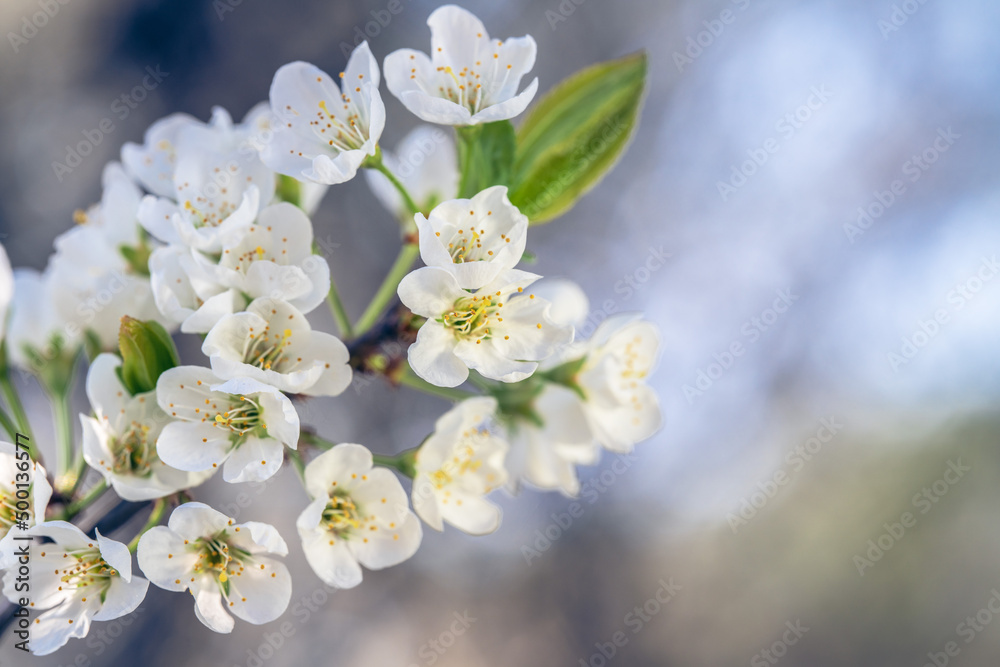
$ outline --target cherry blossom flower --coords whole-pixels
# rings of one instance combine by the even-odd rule
[[[172,419],[157,405],[155,392],[144,392],[131,397],[116,372],[122,362],[118,356],[111,354],[100,354],[92,363],[88,373],[86,385],[87,395],[96,417],[80,416],[83,429],[83,454],[87,463],[102,474],[122,499],[135,502],[162,497],[183,489],[199,485],[211,476],[212,472],[186,472],[175,469],[160,461],[156,451],[156,442],[163,428]]]
[[[511,38],[506,41],[491,39],[481,21],[467,10],[454,5],[445,5],[435,10],[426,21],[431,29],[431,56],[411,49],[400,49],[387,56],[384,65],[387,87],[410,111],[426,122],[449,125],[471,125],[509,119],[519,115],[534,98],[539,81],[535,78],[522,92],[518,93],[522,77],[533,68],[536,54],[536,44],[532,37]]]
[[[96,538],[90,538],[74,525],[63,521],[52,521],[37,525],[28,532],[32,535],[50,538],[55,542],[34,547],[31,557],[31,598],[34,611],[41,611],[30,626],[30,648],[35,655],[47,655],[62,647],[73,637],[82,638],[88,634],[92,622],[114,620],[134,611],[145,597],[149,581],[132,575],[131,555],[125,545],[96,533]],[[17,589],[17,570],[9,569],[3,579],[5,597],[16,604],[25,594]]]
[[[410,195],[421,211],[429,211],[439,203],[456,197],[459,189],[459,175],[454,142],[442,128],[422,124],[406,135],[393,152],[383,150],[383,163],[398,179]],[[401,221],[412,222],[413,214],[406,206],[399,192],[383,173],[373,169],[365,170],[365,176],[372,191],[382,204]]]
[[[273,526],[258,522],[235,524],[234,520],[202,503],[189,502],[172,511],[167,526],[152,527],[139,541],[137,553],[139,566],[152,583],[164,589],[179,592],[189,590],[194,598],[196,616],[208,628],[219,633],[230,633],[236,624],[231,614],[254,625],[267,623],[281,616],[289,604],[292,590],[291,577],[286,566],[269,555],[287,556],[287,545]]]
[[[184,128],[202,126],[202,122],[187,114],[175,113],[156,121],[146,130],[142,146],[132,142],[126,142],[121,151],[122,162],[128,171],[148,192],[161,197],[171,198],[175,195],[174,176],[177,160],[178,138]]]
[[[228,482],[261,481],[275,475],[282,463],[285,446],[296,449],[299,435],[299,418],[290,400],[273,387],[249,378],[235,378],[223,383],[210,369],[196,366],[180,366],[163,372],[157,383],[156,396],[159,407],[176,420],[165,426],[156,442],[157,453],[164,463],[180,470],[192,472],[211,471],[224,463],[223,478]]]
[[[426,265],[445,269],[454,276],[462,289],[477,289],[495,280],[498,275],[516,266],[524,252],[529,220],[508,200],[506,186],[495,186],[479,192],[471,199],[457,199],[444,202],[435,207],[426,218],[418,212],[415,219],[419,232],[420,255]]]
[[[217,282],[217,276],[208,265],[208,260],[198,257],[199,252],[178,244],[156,248],[150,257],[149,265],[152,294],[156,305],[163,318],[174,324],[179,324],[182,333],[206,333],[224,316],[240,311],[246,306],[247,300],[238,290],[226,287]]]
[[[179,243],[208,252],[218,252],[223,245],[237,241],[257,216],[258,210],[272,201],[276,182],[274,173],[262,163],[257,152],[247,146],[247,129],[233,124],[231,117],[223,108],[215,107],[210,124],[185,124],[176,131],[175,163],[172,175],[173,191],[165,196],[148,196],[142,200],[138,213],[139,220],[150,233],[166,243]]]
[[[377,145],[385,124],[385,110],[379,91],[380,75],[377,63],[366,41],[352,52],[339,82],[314,65],[300,61],[286,64],[276,72],[270,90],[270,106],[277,119],[272,140],[262,149],[261,156],[264,162],[275,171],[301,180],[324,184],[336,184],[351,180],[367,157],[376,155]]]
[[[504,463],[509,444],[486,428],[497,407],[497,401],[489,396],[463,400],[437,420],[434,432],[421,446],[415,457],[416,474],[413,485],[412,498],[414,510],[429,525],[440,532],[446,522],[469,534],[480,535],[495,531],[500,525],[501,509],[486,499],[487,494],[506,483],[507,477]]]
[[[313,330],[304,315],[285,301],[265,297],[251,302],[246,311],[222,318],[209,333],[201,349],[210,359],[213,370],[219,378],[249,377],[270,385],[284,392],[317,396],[334,396],[340,394],[350,383],[352,375],[347,347],[333,335]]]
[[[14,271],[14,293],[10,308],[10,316],[6,336],[8,353],[13,364],[25,370],[35,373],[41,373],[54,364],[65,367],[72,363],[80,346],[82,330],[79,326],[66,320],[57,312],[55,294],[58,288],[54,283],[51,270],[41,273],[35,270],[19,268]]]
[[[233,289],[252,298],[267,297],[284,299],[301,312],[308,313],[324,301],[330,287],[329,265],[322,256],[314,254],[312,249],[313,231],[311,222],[302,210],[292,204],[282,202],[268,207],[261,211],[257,221],[249,227],[238,241],[224,246],[217,265],[200,253],[193,254],[201,269],[217,285]]]
[[[593,465],[597,463],[599,452],[585,416],[579,396],[572,389],[556,384],[546,384],[539,395],[531,403],[532,418],[518,419],[508,424],[508,437],[512,447],[506,463],[510,478],[508,488],[514,492],[521,481],[545,490],[558,490],[568,496],[577,496],[580,488],[576,470],[576,465]]]
[[[20,520],[29,528],[44,521],[47,507],[53,491],[48,481],[46,471],[42,465],[29,459],[27,450],[22,449],[18,450],[11,442],[0,441],[0,569],[9,566],[13,554],[16,523]],[[18,497],[18,490],[29,493],[27,499]],[[18,501],[24,501],[28,504],[26,510],[24,503],[18,508]],[[26,489],[18,484],[31,484]]]
[[[652,436],[660,427],[662,420],[658,395],[645,381],[655,366],[660,339],[657,327],[633,314],[622,314],[610,317],[600,325],[586,345],[586,358],[575,377],[575,381],[584,396],[583,409],[594,436],[601,445],[613,452],[624,453],[631,451],[634,445]]]
[[[395,475],[386,468],[374,468],[371,452],[359,444],[340,444],[325,452],[309,463],[305,470],[305,487],[313,500],[297,519],[297,526],[308,562],[319,577],[328,584],[340,588],[351,588],[362,582],[362,566],[375,570],[397,565],[411,557],[419,546],[422,536],[420,521],[409,508],[405,492]]]
[[[457,386],[467,379],[469,369],[475,369],[485,377],[505,382],[516,382],[529,377],[538,367],[539,362],[573,339],[573,328],[555,324],[548,315],[550,303],[523,291],[540,277],[517,269],[504,272],[491,282],[473,293],[463,290],[452,273],[436,267],[423,267],[410,273],[400,282],[398,293],[403,304],[416,314],[428,318],[418,332],[416,341],[408,350],[409,363],[416,374],[432,384],[449,387]]]

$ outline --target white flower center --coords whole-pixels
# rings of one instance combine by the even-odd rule
[[[242,436],[256,429],[262,429],[266,431],[267,425],[264,419],[263,409],[260,404],[245,396],[232,395],[226,410],[217,412],[214,417],[207,413],[205,420],[209,421],[218,428],[230,431],[238,436]],[[213,404],[213,409],[218,404]]]
[[[309,122],[315,136],[332,148],[340,152],[360,149],[367,140],[368,118],[362,106],[354,102],[352,94],[360,94],[364,75],[359,73],[357,82],[344,81],[345,74],[341,71],[342,87],[341,100],[330,108],[325,99],[320,101],[316,113],[317,118]],[[286,106],[287,111],[293,111],[290,106]]]
[[[502,333],[505,340],[510,338],[509,329],[503,326],[504,319],[501,313],[504,305],[502,292],[498,291],[494,294],[461,298],[455,302],[453,309],[447,312],[438,320],[458,338],[464,340],[475,340],[478,345],[483,340],[490,340],[495,333]],[[543,325],[539,322],[535,326],[540,330]],[[494,333],[492,326],[502,330]],[[534,295],[528,295],[532,300]],[[518,292],[523,291],[521,287]]]
[[[252,328],[244,347],[243,358],[244,363],[266,370],[273,370],[280,373],[292,372],[302,361],[301,357],[292,357],[287,353],[292,341],[293,333],[291,329],[286,329],[280,334],[270,332],[270,326],[267,326],[261,334],[254,333]]]
[[[448,251],[454,263],[462,263],[474,261],[487,261],[493,258],[496,252],[512,239],[505,234],[500,232],[493,224],[488,231],[486,227],[475,228],[479,223],[483,222],[483,217],[469,224],[469,226],[458,229],[449,239],[443,239],[447,244]],[[470,217],[475,216],[475,210],[469,210]],[[493,212],[488,210],[487,217],[492,216]],[[436,233],[440,238],[441,232]]]
[[[215,227],[221,224],[236,210],[237,205],[226,201],[217,202],[209,200],[202,196],[196,197],[197,207],[190,199],[186,199],[183,204],[184,209],[190,217],[195,228],[208,227]]]
[[[502,61],[499,51],[504,42],[497,40],[492,54],[487,53],[482,56],[485,60],[477,60],[463,64],[456,72],[457,65],[440,66],[436,68],[438,74],[435,83],[438,90],[423,90],[429,95],[443,98],[468,109],[473,114],[493,104],[493,96],[503,88],[512,72],[512,64]],[[416,68],[411,68],[411,78],[424,88],[423,84],[416,76]],[[472,42],[483,37],[482,33],[477,33]]]
[[[77,597],[82,597],[85,602],[88,596],[101,596],[101,600],[110,586],[112,578],[118,576],[118,572],[107,563],[102,557],[99,550],[91,543],[87,548],[75,551],[66,550],[64,557],[67,563],[63,569],[56,569],[55,574],[60,575],[61,584],[57,589],[74,591]]]
[[[350,533],[361,528],[362,520],[360,509],[349,495],[338,492],[331,496],[324,510],[322,522],[326,529],[337,536],[346,538]]]
[[[456,445],[451,458],[447,460],[436,470],[429,472],[429,477],[435,489],[442,490],[446,487],[453,484],[465,475],[475,475],[483,467],[483,460],[476,458],[476,452],[489,441],[490,437],[489,431],[485,429],[479,430],[471,429],[462,433],[461,439]],[[495,482],[495,474],[489,473],[487,477],[487,482]],[[445,495],[451,495],[446,490]]]
[[[150,428],[146,425],[133,421],[122,436],[114,439],[108,444],[113,456],[112,470],[118,474],[146,477],[150,475],[153,464],[159,462],[155,447],[155,440],[150,442],[148,435]]]
[[[0,538],[6,535],[15,523],[19,512],[16,508],[17,499],[14,490],[14,482],[12,479],[10,489],[0,487]],[[32,499],[29,494],[28,502],[31,503]]]

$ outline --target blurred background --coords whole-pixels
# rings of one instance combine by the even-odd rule
[[[531,232],[538,273],[576,279],[592,298],[590,328],[613,310],[641,310],[663,329],[662,358],[654,379],[666,416],[662,431],[617,465],[613,456],[581,472],[586,490],[578,501],[528,490],[516,498],[501,496],[506,518],[499,532],[483,539],[427,530],[419,553],[398,568],[371,573],[357,589],[329,594],[305,563],[293,526],[306,498],[288,465],[269,484],[244,487],[213,480],[196,495],[238,518],[276,523],[290,543],[295,590],[286,616],[264,627],[238,622],[232,636],[213,635],[194,618],[191,599],[151,587],[145,604],[123,622],[104,623],[47,659],[24,659],[4,636],[0,663],[44,665],[277,665],[514,667],[631,665],[996,665],[1000,657],[1000,558],[1000,411],[999,265],[1000,5],[989,0],[503,0],[466,0],[495,37],[534,35],[542,91],[584,66],[646,48],[652,77],[641,126],[623,162],[569,214]],[[335,73],[363,30],[378,60],[399,47],[429,48],[426,18],[439,2],[401,0],[403,10],[385,22],[387,1],[141,0],[66,1],[36,32],[24,27],[44,2],[5,0],[0,7],[0,146],[0,230],[14,266],[43,267],[54,237],[71,224],[71,212],[99,199],[101,167],[157,118],[181,110],[207,120],[214,104],[240,117],[267,94],[273,72],[289,60],[304,59]],[[351,314],[359,315],[396,253],[397,228],[360,178],[332,189],[313,220]],[[357,381],[341,398],[306,403],[301,418],[334,441],[356,441],[387,454],[418,444],[445,406],[439,399]],[[52,165],[106,117],[115,127],[70,173],[56,174]],[[418,121],[382,88],[389,116],[382,144],[390,148]],[[163,80],[130,107],[115,103],[141,83],[151,67]],[[47,407],[30,384],[35,424],[46,424]],[[203,364],[193,336],[181,341],[186,359]]]

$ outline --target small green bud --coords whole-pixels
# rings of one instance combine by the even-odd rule
[[[118,371],[119,377],[128,391],[133,395],[154,390],[160,374],[179,365],[178,353],[171,337],[161,325],[153,321],[145,322],[126,316],[121,321],[119,336],[119,348],[123,362]]]

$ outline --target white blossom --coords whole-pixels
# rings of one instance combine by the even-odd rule
[[[531,417],[518,419],[508,425],[508,436],[511,446],[506,465],[510,476],[509,488],[515,491],[521,481],[545,490],[558,490],[569,496],[577,496],[580,486],[575,466],[596,464],[599,454],[579,397],[572,389],[556,384],[546,384],[539,395],[530,403]]]
[[[495,280],[501,273],[514,268],[521,259],[525,248],[529,220],[509,201],[506,186],[494,186],[478,193],[471,199],[457,199],[444,202],[435,207],[426,218],[420,212],[414,217],[419,231],[420,256],[426,265],[444,269],[453,274],[462,289],[477,289]]]
[[[398,293],[401,300],[413,313],[428,318],[419,330],[416,341],[408,350],[409,363],[416,374],[432,384],[449,387],[456,386],[467,380],[469,368],[474,369],[485,377],[505,382],[524,380],[538,368],[538,362],[573,340],[573,327],[558,326],[549,316],[550,303],[524,291],[540,276],[515,269],[504,272],[490,283],[472,293],[462,289],[454,275],[446,270],[434,267],[423,267],[410,273],[400,282]]]
[[[505,41],[490,38],[481,21],[470,12],[454,5],[446,5],[435,10],[426,21],[431,29],[431,55],[410,49],[401,49],[389,54],[384,63],[387,87],[413,113],[426,122],[449,125],[472,125],[513,118],[522,112],[534,97],[538,86],[537,77],[519,94],[521,78],[534,67],[536,44],[532,37],[509,38]]]
[[[201,253],[193,253],[200,268],[214,284],[234,290],[251,298],[268,297],[284,299],[304,314],[310,312],[324,301],[330,288],[329,266],[323,257],[312,252],[313,231],[311,222],[301,209],[289,203],[282,202],[268,207],[261,211],[256,222],[248,228],[239,240],[222,248],[220,259],[215,263]]]
[[[55,252],[50,259],[47,271],[54,282],[53,302],[60,319],[95,334],[103,350],[109,350],[117,347],[118,323],[121,317],[126,315],[142,320],[165,321],[154,304],[146,257],[151,249],[137,219],[142,193],[117,164],[113,163],[104,170],[104,187],[101,202],[84,211],[77,211],[74,216],[77,226],[60,235],[54,242]]]
[[[327,584],[341,588],[352,588],[362,581],[362,566],[375,570],[397,565],[411,557],[419,546],[422,536],[420,521],[409,508],[405,492],[395,475],[386,468],[374,468],[371,452],[359,444],[340,444],[325,452],[309,463],[305,470],[305,485],[312,501],[298,518],[297,525],[307,560],[318,576]]]
[[[265,297],[252,302],[244,312],[223,317],[206,336],[202,350],[210,359],[213,370],[219,378],[249,377],[289,393],[316,396],[334,396],[340,394],[350,383],[352,375],[347,347],[333,335],[313,330],[304,315],[285,301]]]
[[[25,525],[29,528],[44,521],[48,503],[52,494],[52,488],[48,481],[46,471],[42,465],[29,459],[27,450],[17,448],[10,442],[0,441],[0,569],[9,566],[14,549],[15,539],[15,531],[23,532]],[[19,520],[24,524],[19,530],[16,525]],[[25,487],[20,485],[29,484]]]
[[[171,419],[157,404],[155,392],[151,391],[131,396],[122,383],[117,372],[122,362],[115,354],[100,354],[91,364],[86,381],[87,395],[96,417],[80,416],[83,429],[83,454],[87,464],[102,474],[122,499],[135,502],[162,497],[183,489],[199,485],[211,476],[212,472],[186,472],[172,468],[159,459],[156,450],[156,442],[163,428]]]
[[[613,452],[623,453],[631,451],[634,445],[652,436],[661,427],[662,417],[657,393],[646,382],[656,363],[660,337],[656,326],[632,314],[621,314],[610,317],[600,325],[586,345],[586,357],[574,378],[583,395],[583,410],[596,440],[603,446]]]
[[[431,527],[442,531],[444,521],[469,534],[480,535],[495,531],[500,525],[501,509],[486,499],[487,494],[506,483],[507,477],[504,461],[508,448],[508,443],[487,428],[497,408],[497,401],[490,397],[477,397],[462,401],[437,420],[434,432],[421,446],[415,457],[416,474],[414,478],[412,496],[414,510]]]
[[[134,611],[145,597],[149,581],[132,575],[131,555],[125,544],[106,538],[96,531],[96,538],[90,538],[74,525],[63,521],[53,521],[37,525],[29,531],[31,535],[51,538],[53,543],[34,546],[30,564],[31,571],[30,594],[34,612],[42,612],[31,622],[29,647],[35,655],[47,655],[65,645],[71,637],[86,637],[93,621],[111,621]],[[3,575],[4,595],[15,604],[26,594],[17,590],[18,570],[10,569]]]
[[[261,156],[265,163],[275,171],[301,180],[324,184],[338,184],[352,179],[363,162],[370,156],[374,156],[385,122],[385,109],[379,93],[380,71],[367,43],[363,42],[352,53],[338,81],[314,65],[303,62],[295,62],[284,65],[275,74],[270,91],[271,108],[276,117],[273,139],[262,149]]]
[[[36,373],[43,372],[50,363],[68,364],[75,356],[81,342],[81,328],[75,323],[66,321],[57,311],[55,294],[58,288],[50,271],[40,273],[32,269],[14,269],[14,291],[6,337],[8,353],[12,363],[20,368]]]
[[[161,588],[178,592],[189,590],[194,598],[196,617],[211,630],[221,633],[231,633],[235,624],[232,614],[252,624],[260,625],[274,620],[283,614],[289,603],[292,590],[291,577],[286,566],[269,555],[287,556],[287,545],[273,526],[258,522],[235,524],[234,520],[202,503],[190,501],[174,510],[165,526],[154,527],[141,537],[137,553],[139,566],[152,583]]]
[[[226,287],[218,282],[218,277],[208,261],[200,257],[198,252],[180,244],[158,247],[152,254],[149,261],[152,293],[156,305],[163,318],[175,325],[179,324],[182,333],[206,333],[224,316],[240,311],[246,306],[247,300],[238,290]]]
[[[175,113],[156,121],[146,130],[143,145],[126,142],[121,149],[122,162],[130,174],[149,192],[158,196],[170,198],[175,195],[174,174],[177,162],[178,139],[182,130],[188,127],[197,127],[202,123],[191,116],[181,113]]]
[[[224,244],[236,242],[255,219],[260,208],[271,202],[275,189],[275,174],[261,162],[258,152],[247,145],[248,128],[234,125],[227,111],[216,106],[210,124],[183,124],[176,132],[174,148],[175,162],[172,174],[173,191],[163,196],[150,195],[143,199],[138,214],[140,222],[153,235],[166,243],[179,243],[208,252],[218,252]]]
[[[299,418],[290,400],[273,387],[249,378],[235,378],[223,383],[210,369],[196,366],[180,366],[163,372],[157,382],[156,396],[159,407],[176,420],[166,425],[157,440],[157,453],[162,461],[177,469],[192,472],[210,471],[224,464],[223,477],[227,482],[261,481],[274,475],[282,464],[285,446],[296,449],[299,435]]]

